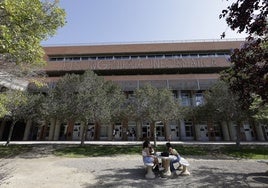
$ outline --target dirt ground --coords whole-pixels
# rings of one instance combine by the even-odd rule
[[[189,169],[191,176],[180,176],[178,170],[177,175],[170,178],[162,178],[160,173],[156,172],[156,178],[151,180],[145,179],[145,172],[140,155],[126,155],[98,157],[76,158],[71,158],[55,157],[50,153],[51,149],[50,147],[44,148],[36,148],[35,152],[27,153],[14,158],[0,159],[0,188],[83,188],[100,187],[162,187],[229,187],[268,187],[268,160],[249,160],[209,158],[196,158],[184,156],[190,163]]]

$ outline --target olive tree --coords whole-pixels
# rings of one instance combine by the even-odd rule
[[[214,121],[223,121],[227,123],[228,126],[231,122],[235,122],[237,125],[236,134],[237,132],[237,139],[236,141],[237,145],[240,145],[240,133],[241,135],[240,129],[244,120],[247,120],[248,116],[248,112],[243,109],[238,97],[238,96],[233,93],[232,92],[228,87],[228,85],[224,82],[220,81],[215,84],[207,91],[206,91],[204,95],[205,103],[206,104],[196,107],[194,111],[195,117],[197,120]]]
[[[142,115],[142,119],[144,120],[148,120],[150,123],[152,127],[154,142],[155,147],[156,145],[156,130],[155,123],[162,120],[165,125],[169,120],[173,120],[176,119],[177,111],[179,106],[178,105],[173,96],[172,92],[167,89],[160,89],[156,88],[149,84],[148,84],[143,87],[138,89],[135,91],[136,103],[136,111],[138,115]]]
[[[55,124],[58,122],[65,121],[75,121],[78,117],[80,112],[78,108],[78,91],[80,83],[80,76],[75,74],[67,74],[60,79],[59,79],[55,87],[53,88],[49,88],[45,103],[46,113],[44,117],[48,122],[51,119],[55,120],[54,121],[51,126],[51,134],[52,134],[55,128]],[[68,137],[69,140],[72,137]]]
[[[109,122],[112,118],[112,116],[116,114],[121,104],[122,95],[121,89],[113,84],[112,82],[107,82],[101,77],[97,75],[92,71],[86,71],[82,76],[78,91],[78,100],[79,118],[83,123],[81,145],[85,144],[84,143],[86,132],[86,128],[89,122],[95,122],[95,139],[98,139],[100,136],[100,126],[102,122]]]

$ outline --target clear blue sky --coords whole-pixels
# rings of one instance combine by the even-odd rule
[[[219,0],[60,0],[60,6],[65,9],[67,16],[67,22],[65,26],[59,30],[55,36],[41,43],[45,45],[78,44],[105,43],[127,43],[136,42],[192,40],[215,39],[220,39],[220,35],[225,31],[227,35],[225,39],[244,38],[244,35],[231,30],[223,19],[218,19],[222,9],[226,8],[233,1]]]

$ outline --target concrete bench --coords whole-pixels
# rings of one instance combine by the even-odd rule
[[[190,173],[187,168],[190,164],[189,163],[185,158],[181,157],[179,162],[180,166],[181,164],[183,168],[182,167],[182,171],[180,175],[190,175]]]
[[[153,168],[154,164],[152,163],[144,163],[146,172],[145,177],[145,178],[150,179],[156,178],[155,177],[155,173],[154,175]]]

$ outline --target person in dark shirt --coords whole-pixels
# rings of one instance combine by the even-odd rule
[[[176,149],[174,149],[172,145],[170,143],[166,143],[166,146],[170,155],[174,155],[176,157],[170,161],[170,170],[173,174],[175,172],[174,163],[180,162],[180,156]]]

